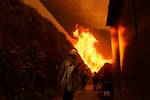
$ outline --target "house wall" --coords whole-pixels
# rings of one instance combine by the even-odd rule
[[[117,26],[111,26],[111,30],[117,30],[115,31],[111,31],[111,36],[112,40],[113,55],[115,70],[115,91],[116,95],[115,96],[115,100],[150,100],[150,83],[149,79],[150,59],[150,41],[149,37],[150,33],[149,26],[150,28],[150,5],[149,1],[143,0],[124,0],[124,1],[120,14],[120,18],[118,23]],[[117,45],[115,46],[113,46],[113,45]]]

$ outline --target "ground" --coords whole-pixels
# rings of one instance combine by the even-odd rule
[[[100,100],[99,94],[98,91],[93,91],[93,85],[92,84],[88,84],[85,88],[84,90],[80,90],[75,93],[74,98],[73,100]]]
[[[100,97],[100,93],[97,91],[93,91],[93,84],[91,79],[86,86],[84,90],[78,90],[75,92],[73,100],[101,100]],[[62,100],[62,97],[58,97],[53,100]],[[101,88],[99,85],[99,90]]]

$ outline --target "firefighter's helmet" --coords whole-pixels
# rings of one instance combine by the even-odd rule
[[[73,50],[70,50],[69,54],[76,55],[78,55],[78,53],[76,49],[71,49]]]

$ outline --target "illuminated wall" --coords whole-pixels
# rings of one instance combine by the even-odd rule
[[[112,20],[115,22],[110,25],[112,31],[111,31],[113,57],[115,68],[115,91],[116,93],[115,100],[150,100],[149,89],[150,91],[150,83],[149,79],[150,61],[150,41],[149,37],[150,29],[149,31],[150,21],[150,15],[149,10],[150,12],[150,7],[148,1],[144,0],[125,0],[120,9],[122,10],[118,13],[119,17],[117,17],[117,20]],[[116,0],[109,0],[112,1],[118,1]],[[119,85],[121,86],[119,88],[118,84]]]

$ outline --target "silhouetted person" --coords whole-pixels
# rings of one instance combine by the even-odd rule
[[[93,89],[95,92],[98,88],[99,79],[97,74],[98,73],[94,72],[93,81]]]
[[[60,70],[59,75],[62,76],[61,84],[64,88],[64,91],[63,100],[72,100],[76,89],[77,87],[77,82],[76,78],[78,78],[78,75],[76,73],[76,68],[79,64],[76,63],[75,60],[78,54],[76,49],[72,49],[69,53],[69,56],[64,60]]]
[[[81,73],[80,77],[82,82],[81,90],[82,89],[84,89],[86,85],[88,78],[89,78],[88,75],[87,69],[84,69]]]
[[[110,91],[113,96],[114,94],[114,89],[113,78],[113,74],[112,70],[109,69],[109,67],[112,67],[111,64],[107,64],[107,66],[105,63],[104,67],[105,65],[104,74],[102,78],[102,90],[105,91]]]
[[[107,69],[105,69],[104,72],[104,74],[102,78],[102,81],[113,81],[113,76],[112,72],[111,72]]]

